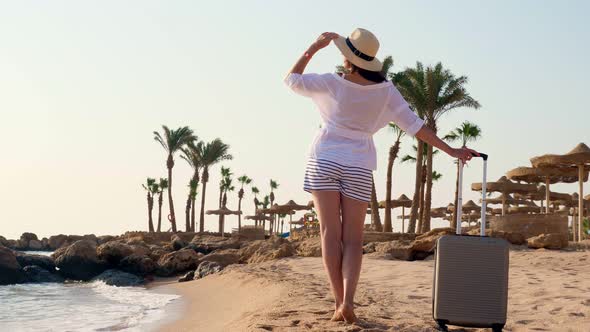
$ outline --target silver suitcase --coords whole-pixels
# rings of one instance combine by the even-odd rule
[[[481,225],[480,236],[473,236],[461,235],[462,185],[463,166],[460,160],[459,181],[459,196],[457,208],[457,235],[444,236],[439,239],[436,245],[433,293],[433,317],[441,330],[447,331],[447,325],[456,325],[466,327],[490,327],[494,332],[502,330],[506,322],[507,313],[509,255],[509,245],[504,239],[485,237],[486,213],[486,187],[487,155],[480,154],[484,161],[483,172]]]

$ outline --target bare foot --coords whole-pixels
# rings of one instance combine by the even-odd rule
[[[336,309],[331,319],[330,320],[335,322],[339,321],[343,321],[344,319],[344,318],[341,313],[340,310]]]
[[[358,319],[354,313],[354,308],[352,304],[342,304],[340,308],[340,313],[341,315],[347,323],[351,324],[356,323]]]

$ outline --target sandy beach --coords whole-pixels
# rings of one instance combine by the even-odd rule
[[[431,300],[433,259],[411,262],[384,259],[372,254],[365,255],[359,288],[356,295],[357,313],[361,321],[356,326],[329,321],[332,311],[332,301],[320,258],[289,258],[265,263],[231,266],[221,274],[209,276],[203,279],[185,283],[164,285],[181,293],[186,301],[180,320],[162,327],[161,331],[437,331],[431,315]],[[505,331],[589,331],[590,324],[590,251],[581,251],[511,250],[510,273],[509,310]],[[487,331],[487,329],[465,329],[450,326],[450,331]]]

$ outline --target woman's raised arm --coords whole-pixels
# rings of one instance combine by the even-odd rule
[[[415,137],[426,143],[435,147],[443,151],[449,155],[454,158],[461,159],[465,163],[471,159],[474,155],[479,156],[477,152],[471,149],[464,147],[458,149],[450,147],[447,143],[442,140],[429,128],[424,124],[421,129],[416,133]]]
[[[304,71],[311,58],[316,52],[325,47],[328,46],[331,41],[339,37],[339,35],[335,33],[329,32],[323,32],[318,38],[315,42],[310,45],[306,52],[298,58],[298,59],[287,75],[293,73],[298,74],[302,74]]]

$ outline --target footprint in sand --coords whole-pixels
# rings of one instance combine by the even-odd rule
[[[590,299],[586,299],[582,301],[581,304],[585,305],[586,306],[590,306]]]
[[[527,325],[531,323],[532,322],[534,321],[532,320],[521,320],[514,322],[517,324],[523,325]]]
[[[256,328],[261,329],[267,331],[273,331],[274,329],[274,327],[270,325],[266,325],[260,324],[256,326]]]
[[[410,295],[409,296],[408,294],[408,299],[425,299],[429,297],[426,296]]]
[[[561,311],[562,309],[562,307],[558,307],[549,311],[550,314],[553,315]]]
[[[569,313],[568,315],[574,317],[585,317],[585,314],[581,312],[571,312],[573,313]]]

